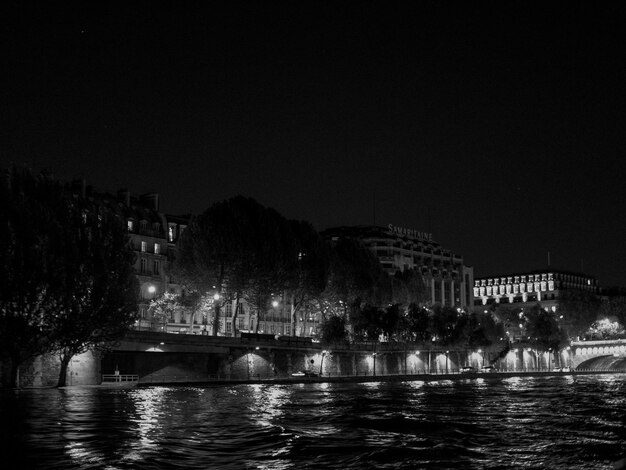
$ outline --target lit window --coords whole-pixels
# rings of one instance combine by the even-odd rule
[[[143,241],[141,243],[141,252],[146,252],[147,250],[147,242]]]
[[[173,242],[174,240],[174,230],[173,226],[169,226],[168,233],[168,238],[170,242]]]
[[[154,249],[154,253],[156,254],[160,254],[160,244],[156,243],[155,242]]]
[[[133,231],[134,227],[134,222],[132,220],[128,220],[127,223],[128,231],[131,232]]]

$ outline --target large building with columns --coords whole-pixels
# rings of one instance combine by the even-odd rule
[[[407,269],[416,270],[421,273],[429,293],[430,303],[466,309],[473,308],[473,268],[464,264],[463,257],[433,241],[432,234],[389,224],[385,226],[349,226],[330,228],[321,233],[326,239],[331,240],[343,237],[358,239],[375,254],[384,270],[390,274]]]
[[[518,273],[474,279],[474,305],[478,307],[496,304],[513,304],[512,307],[528,307],[538,303],[545,309],[555,311],[560,292],[573,289],[586,291],[596,294],[600,293],[598,281],[593,277],[586,274],[546,269],[523,273]]]

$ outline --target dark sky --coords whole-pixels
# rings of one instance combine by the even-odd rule
[[[30,7],[25,1],[2,7],[2,44],[0,165],[26,164],[35,170],[49,169],[60,179],[84,178],[97,189],[114,192],[127,186],[133,193],[159,192],[163,211],[175,214],[200,212],[212,203],[240,194],[249,196],[289,218],[308,220],[319,230],[332,226],[364,224],[394,225],[432,232],[434,240],[464,257],[477,276],[527,271],[550,266],[595,275],[602,285],[626,285],[626,224],[624,171],[626,56],[620,34],[626,19],[623,2],[436,1],[200,2],[80,2],[75,10],[58,1]]]

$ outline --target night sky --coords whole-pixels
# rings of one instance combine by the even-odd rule
[[[433,233],[433,239],[464,258],[478,277],[547,268],[549,251],[551,267],[594,274],[603,286],[626,286],[626,192],[624,179],[626,55],[621,32],[626,21],[624,2],[434,1],[224,2],[88,2],[33,5],[23,1],[1,7],[2,43],[0,166],[27,164],[34,170],[48,169],[63,181],[82,177],[97,190],[114,192],[127,187],[134,194],[159,192],[162,211],[173,214],[197,213],[216,202],[242,193],[290,218],[308,220],[319,230],[337,225],[390,224]]]

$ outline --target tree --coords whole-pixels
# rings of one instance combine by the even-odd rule
[[[437,304],[433,308],[430,318],[431,324],[431,330],[436,341],[443,346],[449,346],[458,343],[463,337],[464,322],[463,315],[455,308]]]
[[[176,311],[182,307],[180,296],[173,293],[165,292],[163,295],[151,300],[148,309],[154,324],[157,326],[157,329],[164,329]]]
[[[594,322],[584,335],[585,340],[612,340],[624,337],[625,333],[624,327],[618,321],[612,321],[607,318]]]
[[[324,318],[333,315],[342,316],[347,322],[360,309],[367,305],[377,307],[389,304],[390,296],[390,283],[388,274],[383,270],[374,254],[359,240],[342,237],[332,244],[330,248],[328,281],[325,289],[317,300],[317,305]]]
[[[19,387],[19,368],[24,362],[50,350],[51,342],[49,321],[51,313],[57,310],[62,290],[62,276],[63,264],[60,256],[62,244],[61,230],[50,203],[62,199],[62,186],[48,175],[43,174],[35,176],[26,168],[11,167],[3,173],[0,190],[0,261],[2,265],[0,272],[0,354],[11,363],[10,386]]]
[[[583,334],[598,317],[601,305],[600,298],[592,292],[586,290],[576,289],[567,289],[560,292],[557,302],[557,314],[563,316],[563,325],[564,329],[569,336],[574,338]]]
[[[67,366],[72,357],[93,349],[106,349],[113,342],[122,338],[136,320],[138,283],[133,270],[135,256],[129,245],[129,239],[125,222],[102,206],[93,203],[76,195],[68,195],[62,213],[58,216],[63,228],[64,244],[63,256],[64,274],[64,290],[59,308],[51,320],[54,348],[59,354],[61,365],[58,386],[65,386]]]
[[[216,303],[213,335],[217,335],[217,322],[220,307],[226,302],[234,301],[233,322],[235,326],[240,300],[244,299],[257,310],[257,319],[260,319],[272,294],[282,294],[295,270],[298,258],[297,247],[288,221],[274,210],[263,206],[251,198],[237,196],[228,200],[214,204],[201,214],[192,218],[189,225],[180,237],[177,257],[172,268],[175,274],[189,290],[198,292],[204,295],[219,294],[221,300]]]
[[[425,307],[412,303],[400,320],[400,331],[403,339],[410,341],[422,341],[420,342],[430,341],[432,337],[430,315],[431,317],[431,312]]]
[[[63,185],[44,173],[35,177],[29,170],[13,168],[4,173],[0,206],[2,224],[0,255],[3,266],[1,277],[2,288],[0,296],[0,340],[3,356],[11,359],[11,385],[19,386],[19,367],[24,361],[47,352],[57,352],[61,360],[60,386],[64,385],[67,366],[73,356],[95,347],[101,347],[121,337],[135,320],[137,284],[132,268],[134,256],[128,245],[128,236],[124,222],[101,207],[74,193],[69,186]]]
[[[370,305],[356,305],[349,313],[349,320],[352,327],[353,335],[353,339],[357,341],[362,341],[367,340],[374,341],[378,340],[383,331],[382,327],[383,323],[384,310],[378,307]]]
[[[290,307],[291,331],[295,332],[296,316],[301,310],[308,311],[312,309],[316,299],[319,299],[327,284],[329,265],[329,247],[314,229],[310,223],[302,221],[290,221],[291,226],[295,239],[298,253],[297,257],[298,261],[293,275],[288,285],[287,290]]]
[[[391,279],[392,291],[392,303],[401,305],[406,310],[413,304],[418,305],[423,305],[428,299],[426,286],[422,274],[418,271],[414,269],[406,269],[401,271],[397,271]]]
[[[499,338],[504,337],[505,332],[503,323],[496,322],[494,316],[489,312],[471,312],[467,318],[467,328],[465,334],[467,338],[467,344],[470,349],[475,349],[487,347],[498,341]]]
[[[535,344],[538,349],[558,351],[566,344],[568,340],[565,332],[559,326],[554,316],[551,312],[546,312],[540,305],[536,305],[525,311],[524,315],[526,323],[525,327],[531,342]]]
[[[626,325],[626,300],[623,296],[621,297],[616,296],[616,297],[609,298],[601,302],[598,312],[597,318],[602,319],[606,319],[618,322],[622,325]]]
[[[321,327],[321,338],[323,343],[328,344],[333,344],[342,343],[347,341],[346,328],[346,322],[344,317],[333,315],[323,321]]]

